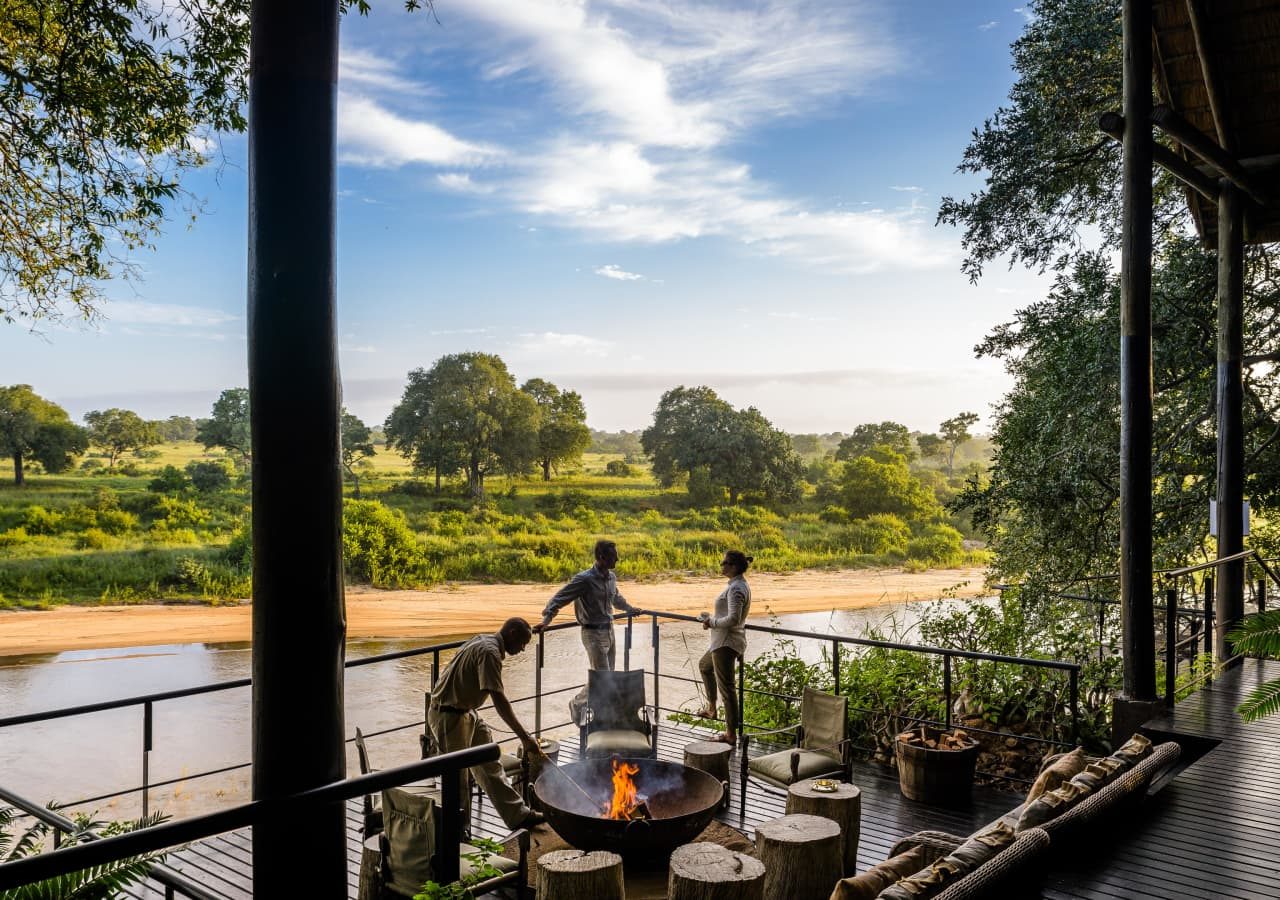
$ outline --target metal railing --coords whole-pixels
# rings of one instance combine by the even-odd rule
[[[237,805],[231,808],[98,839],[0,864],[0,891],[140,855],[148,854],[220,834],[300,814],[312,809],[427,778],[440,777],[441,817],[438,839],[437,869],[440,880],[447,884],[458,879],[462,830],[460,784],[457,777],[447,777],[458,770],[499,759],[501,750],[495,743],[450,753],[280,797]],[[202,900],[208,895],[201,892],[187,895]],[[171,889],[181,890],[176,882]]]

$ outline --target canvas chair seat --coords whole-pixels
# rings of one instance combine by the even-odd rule
[[[650,739],[642,732],[618,729],[591,731],[586,739],[586,757],[607,757],[615,754],[624,757],[642,757],[651,755]]]
[[[761,780],[783,788],[788,787],[796,781],[812,778],[842,774],[844,766],[838,755],[823,752],[804,750],[786,750],[751,759],[748,764],[749,773]],[[799,757],[795,777],[792,773],[792,755]]]

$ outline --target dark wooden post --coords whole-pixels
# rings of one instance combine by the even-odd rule
[[[1152,589],[1152,515],[1151,486],[1152,412],[1152,360],[1150,315],[1152,232],[1152,141],[1149,124],[1152,105],[1152,15],[1150,2],[1127,0],[1123,5],[1123,113],[1126,123],[1123,138],[1123,225],[1121,256],[1121,411],[1120,511],[1121,589],[1124,656],[1123,669],[1123,694],[1127,700],[1150,701],[1155,699],[1154,619]]]
[[[1217,470],[1217,522],[1219,558],[1243,551],[1243,518],[1242,513],[1244,470],[1242,365],[1243,361],[1243,206],[1245,201],[1238,189],[1223,181],[1218,202],[1218,276],[1217,413],[1218,417]],[[1244,615],[1244,560],[1237,560],[1220,566],[1216,577],[1217,641],[1223,660],[1234,655],[1224,636]]]
[[[248,353],[252,435],[253,567],[253,796],[263,800],[344,779],[343,672],[345,621],[341,549],[341,489],[338,421],[340,390],[335,335],[335,173],[338,0],[252,0],[249,139]],[[341,802],[253,828],[254,896],[347,897],[345,818]]]

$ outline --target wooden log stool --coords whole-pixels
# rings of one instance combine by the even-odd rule
[[[684,746],[684,765],[709,773],[724,785],[725,789],[720,808],[726,808],[730,797],[728,786],[730,779],[729,761],[733,750],[733,745],[718,741],[698,741]]]
[[[843,876],[854,875],[857,870],[857,855],[860,833],[861,794],[858,786],[829,779],[804,779],[789,786],[786,807],[786,814],[805,814],[824,817],[835,821],[841,830],[843,870]]]
[[[714,843],[701,842],[682,845],[671,856],[668,889],[668,900],[764,900],[765,867],[759,860]]]
[[[379,833],[368,838],[363,842],[358,887],[358,900],[382,900],[383,890],[382,856]]]
[[[622,858],[617,854],[605,851],[557,850],[542,855],[537,862],[536,889],[538,898],[555,898],[559,900],[625,900]]]
[[[756,830],[757,856],[765,868],[763,900],[828,900],[836,883],[842,876],[842,853],[840,825],[828,818],[805,814],[792,814],[760,824]]]

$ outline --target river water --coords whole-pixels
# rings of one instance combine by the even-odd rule
[[[0,657],[0,715],[15,715],[244,678],[250,674],[250,645],[199,643]],[[142,783],[142,706],[0,729],[0,785],[32,801],[68,803],[136,788]],[[250,759],[250,689],[245,687],[155,703],[149,783],[175,782],[149,791],[149,806],[182,818],[249,800],[250,768],[193,778],[198,773],[244,763]],[[423,693],[431,681],[431,654],[347,669],[345,717],[348,736],[358,727],[367,734],[422,719]],[[812,632],[816,638],[795,641],[798,653],[813,662],[831,644],[819,635],[860,636],[867,625],[885,627],[894,621],[906,641],[919,614],[920,604],[893,604],[870,609],[789,615],[752,623]],[[543,693],[584,682],[586,662],[576,628],[547,634],[543,676]],[[668,622],[661,625],[660,664],[661,673],[697,679],[696,663],[706,646],[702,629],[694,623]],[[367,741],[374,766],[381,768],[418,759],[420,726],[373,737]],[[509,698],[535,693],[533,645],[524,654],[508,659],[503,672]],[[136,792],[75,806],[114,819],[134,817],[141,811],[141,794]],[[569,692],[543,699],[543,725],[551,735],[568,739],[576,732],[567,726]],[[698,704],[698,687],[666,677],[660,682],[661,706],[692,709]],[[653,651],[648,621],[636,621],[630,667],[652,669]],[[420,646],[422,641],[361,641],[348,643],[349,660]],[[749,632],[751,657],[769,650],[773,637]],[[515,703],[521,721],[533,728],[534,702]],[[358,773],[352,744],[348,744],[348,772]],[[622,629],[618,628],[618,667],[622,666]],[[501,725],[491,709],[485,718]]]

